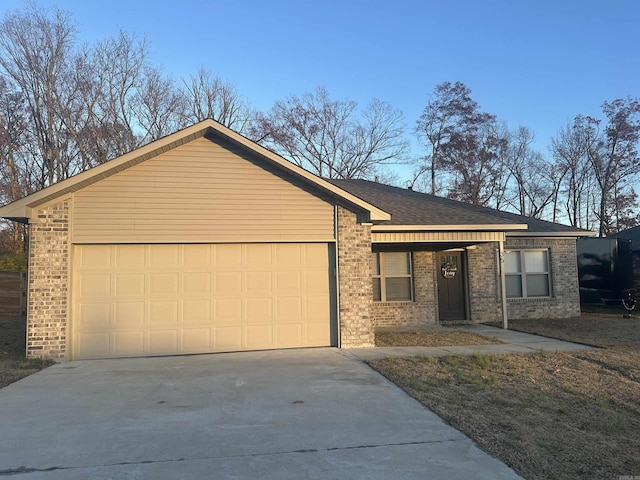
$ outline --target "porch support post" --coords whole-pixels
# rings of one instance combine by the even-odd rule
[[[504,240],[499,240],[499,260],[500,282],[501,293],[502,313],[502,328],[507,330],[508,326],[507,303],[506,292],[506,284],[505,267]]]

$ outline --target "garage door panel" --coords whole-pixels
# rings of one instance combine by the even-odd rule
[[[178,344],[178,339],[179,331],[176,329],[168,329],[166,330],[152,330],[148,332],[148,343],[149,345],[148,354],[153,355],[161,355],[179,353]]]
[[[305,323],[305,337],[306,335],[305,343],[310,346],[324,346],[326,341],[326,324],[323,322],[318,322],[314,323]]]
[[[268,325],[247,325],[246,330],[246,349],[265,349],[274,348],[275,344],[274,339],[274,326],[270,324]]]
[[[323,295],[310,295],[304,297],[304,303],[303,318],[312,318],[323,319],[327,318],[330,314],[330,306],[327,301],[327,297]]]
[[[170,300],[166,301],[148,301],[149,309],[148,323],[150,327],[159,326],[157,325],[177,324],[178,318],[178,300]]]
[[[279,271],[275,273],[276,278],[275,285],[275,291],[280,294],[296,294],[302,292],[303,289],[302,274],[299,270],[292,270]]]
[[[83,249],[77,257],[76,260],[76,268],[84,268],[88,269],[93,268],[98,268],[103,269],[111,267],[113,247],[106,245],[92,245],[90,249]]]
[[[182,350],[193,353],[204,353],[212,351],[211,332],[211,328],[206,328],[195,328],[183,329],[182,334]]]
[[[83,297],[90,297],[92,296],[100,298],[110,297],[111,293],[111,275],[107,274],[84,274],[79,285],[80,293]]]
[[[215,266],[220,269],[229,268],[237,268],[242,266],[243,264],[242,258],[243,246],[238,244],[230,244],[226,245],[217,245],[213,246],[214,250]]]
[[[273,262],[272,254],[273,252],[273,245],[269,244],[255,244],[251,245],[248,245],[246,249],[246,257],[245,264],[250,265],[255,268],[266,267],[270,266]]]
[[[144,348],[145,332],[141,328],[140,330],[117,330],[112,333],[112,338],[113,344],[111,347],[112,354],[109,356],[135,356],[147,354],[147,350]]]
[[[279,244],[276,248],[277,253],[276,257],[276,261],[279,265],[283,267],[290,266],[298,266],[301,264],[302,256],[302,245],[298,244]]]
[[[120,270],[138,269],[145,266],[145,260],[146,250],[144,245],[127,245],[125,246],[117,246],[114,248],[115,254],[115,267]]]
[[[179,245],[149,245],[149,263],[152,268],[166,268],[177,267],[179,264],[179,253],[180,255]]]
[[[78,313],[80,319],[79,324],[80,328],[89,330],[100,329],[109,329],[111,320],[111,303],[107,302],[94,302],[88,301],[80,305]]]
[[[326,256],[326,244],[303,244],[303,255],[304,253],[303,261],[305,265],[309,266],[314,265],[323,266],[326,264],[323,260],[323,256]]]
[[[78,336],[77,340],[79,345],[79,348],[76,353],[79,358],[102,357],[108,357],[113,355],[110,343],[110,334],[107,332],[97,332],[95,333],[85,333],[77,334]]]
[[[123,274],[117,273],[112,276],[115,280],[115,296],[145,296],[145,275],[142,273],[125,273]]]
[[[215,300],[214,317],[224,322],[235,321],[240,321],[243,315],[242,298],[238,297],[239,298],[220,298]]]
[[[292,319],[299,322],[303,315],[303,297],[279,297],[276,299],[275,318],[278,322]]]
[[[327,282],[327,277],[328,273],[325,271],[314,270],[310,271],[303,271],[303,287],[306,292],[320,294],[318,293],[324,294],[328,293],[329,289]]]
[[[278,324],[276,331],[276,346],[284,348],[289,347],[295,347],[300,345],[303,343],[302,324],[296,324],[291,325],[283,324]]]
[[[214,351],[227,351],[242,350],[244,346],[242,340],[244,336],[242,327],[238,325],[239,326],[220,327],[214,328]]]
[[[140,327],[144,325],[145,321],[145,301],[136,301],[132,302],[115,302],[115,314],[113,323],[115,328],[132,327]]]
[[[272,271],[249,271],[245,272],[246,284],[245,292],[249,294],[271,294],[273,289],[272,278]]]
[[[329,252],[327,244],[242,244],[200,245],[83,245],[75,247],[72,292],[74,317],[71,332],[74,358],[95,358],[213,352],[330,345],[330,319]]]
[[[150,286],[149,290],[150,295],[178,295],[178,273],[152,273],[148,275],[150,280],[149,284]]]
[[[214,272],[215,282],[215,287],[216,292],[221,293],[236,293],[241,294],[242,290],[243,290],[242,285],[242,272],[221,272]]]
[[[193,324],[211,324],[211,314],[212,304],[211,300],[205,299],[195,299],[197,300],[187,299],[182,302],[182,318],[186,321]]]
[[[205,268],[211,266],[212,258],[211,245],[201,244],[197,244],[195,245],[184,245],[183,252],[183,266],[188,268],[193,267]]]
[[[272,304],[273,300],[271,297],[253,298],[245,298],[245,314],[246,322],[255,323],[271,323],[273,319]]]
[[[204,294],[208,295],[211,294],[211,273],[207,272],[184,272],[182,278],[182,293],[185,295],[200,295]]]

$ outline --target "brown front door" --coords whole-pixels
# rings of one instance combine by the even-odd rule
[[[462,320],[466,320],[466,304],[464,274],[462,256],[462,252],[447,252],[437,254],[437,275],[439,318],[440,322],[445,322]]]

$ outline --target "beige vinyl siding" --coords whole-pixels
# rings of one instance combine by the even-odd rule
[[[234,242],[333,241],[333,205],[309,192],[303,182],[289,176],[283,178],[272,168],[267,170],[262,162],[229,143],[219,144],[202,137],[112,176],[74,194],[72,232],[72,243],[93,243]]]

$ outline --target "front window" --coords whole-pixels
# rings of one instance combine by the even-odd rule
[[[372,258],[373,296],[374,301],[380,301],[384,302],[395,301],[412,301],[411,255],[407,252],[373,252]]]
[[[506,293],[508,298],[524,298],[547,297],[551,296],[551,290],[549,260],[549,254],[547,249],[537,249],[535,250],[514,250],[505,252],[505,267]]]

